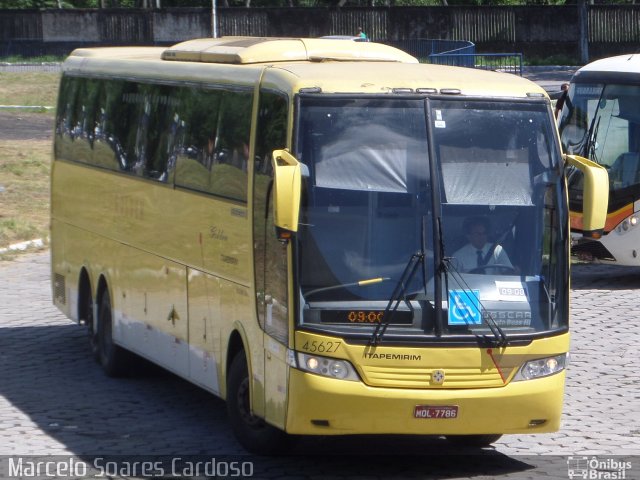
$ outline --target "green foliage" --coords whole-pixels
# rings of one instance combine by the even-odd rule
[[[569,55],[557,54],[556,55],[544,56],[527,56],[524,60],[524,64],[532,66],[547,65],[581,65],[580,61],[576,58]]]
[[[0,9],[29,9],[52,8],[57,8],[58,4],[56,0],[0,0]]]

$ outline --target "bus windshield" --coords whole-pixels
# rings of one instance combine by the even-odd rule
[[[566,214],[559,207],[564,194],[559,155],[548,108],[545,102],[459,100],[455,99],[359,98],[304,96],[300,103],[296,153],[303,166],[303,199],[296,251],[300,299],[300,323],[308,327],[347,333],[370,328],[382,320],[382,314],[407,267],[418,253],[422,261],[411,278],[403,277],[401,303],[385,335],[470,335],[487,330],[487,319],[511,334],[527,334],[567,327]],[[438,281],[442,290],[442,317],[437,318],[436,293]]]
[[[621,203],[616,201],[616,196],[631,192],[640,181],[640,86],[612,84],[586,84],[576,83],[570,88],[567,105],[560,123],[561,138],[564,147],[568,153],[575,153],[586,157],[604,166],[608,170],[611,194],[613,198],[612,207],[619,207]],[[582,190],[582,176],[577,173],[570,178],[571,189]]]

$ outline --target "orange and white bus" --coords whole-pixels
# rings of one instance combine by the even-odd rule
[[[90,347],[108,375],[126,374],[138,357],[146,358],[227,400],[230,422],[239,440],[249,451],[267,453],[281,448],[288,435],[399,434],[443,435],[455,442],[486,446],[502,434],[551,432],[559,428],[569,339],[569,236],[565,162],[586,171],[585,223],[594,233],[603,227],[607,172],[582,158],[562,156],[549,99],[541,88],[519,76],[422,64],[403,52],[380,44],[323,39],[222,38],[187,41],[168,48],[77,49],[64,63],[57,113],[52,184],[52,290],[55,304],[70,318],[88,326]],[[462,248],[474,234],[484,238],[484,252],[478,264],[463,266]],[[476,218],[476,232],[463,231]]]
[[[559,123],[562,145],[566,152],[573,153],[586,157],[607,169],[609,178],[608,214],[603,234],[600,238],[582,238],[582,200],[583,178],[578,170],[569,175],[569,196],[571,229],[575,236],[572,253],[584,259],[597,262],[629,266],[640,266],[640,149],[640,55],[629,54],[597,60],[579,69],[573,76]]]

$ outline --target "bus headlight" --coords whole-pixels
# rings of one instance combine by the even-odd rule
[[[529,361],[524,364],[516,375],[513,381],[529,380],[553,375],[560,372],[565,369],[566,361],[566,354]]]
[[[619,224],[617,226],[615,230],[619,234],[623,234],[627,232],[632,228],[638,225],[639,221],[638,215],[634,214],[625,219]]]
[[[331,358],[297,352],[297,365],[293,365],[301,370],[323,376],[331,378],[354,381],[359,381],[359,377],[351,363],[345,360]]]

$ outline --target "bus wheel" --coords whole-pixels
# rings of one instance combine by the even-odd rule
[[[286,444],[287,435],[282,431],[268,424],[260,418],[252,415],[250,408],[250,390],[248,370],[245,354],[242,350],[233,360],[228,374],[227,385],[227,409],[230,422],[234,434],[243,447],[251,453],[267,455],[277,453],[283,450]]]
[[[503,436],[500,434],[486,434],[482,435],[450,435],[445,438],[451,443],[457,446],[464,447],[469,447],[476,448],[485,447],[489,446],[501,438]]]
[[[99,361],[103,369],[108,376],[113,377],[123,376],[127,371],[128,356],[126,351],[114,343],[113,338],[113,322],[112,311],[109,292],[105,291],[103,295],[100,307],[98,323],[97,342]]]
[[[93,304],[90,294],[84,303],[83,301],[81,316],[87,327],[88,343],[92,357],[98,362],[100,362],[98,339],[98,333],[96,327],[96,320],[93,313]]]

